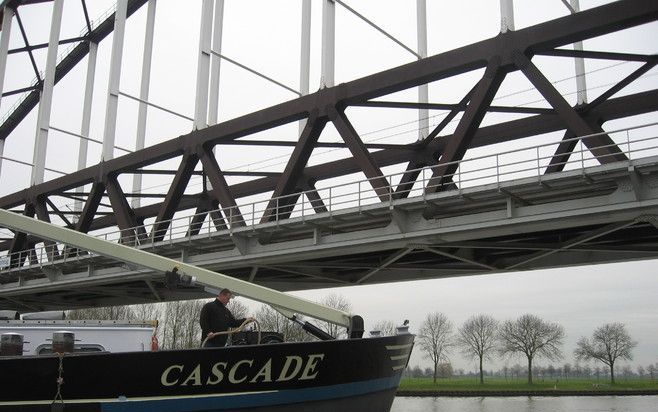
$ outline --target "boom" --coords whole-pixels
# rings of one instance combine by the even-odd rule
[[[342,311],[315,303],[301,298],[205,269],[134,248],[100,239],[89,235],[5,210],[0,208],[0,226],[15,230],[20,232],[32,234],[41,238],[58,242],[124,262],[133,264],[160,272],[171,272],[178,267],[178,272],[195,278],[197,282],[217,288],[227,288],[239,294],[264,303],[271,305],[293,319],[296,312],[335,324],[347,327],[352,336],[356,326],[351,323],[357,321],[356,330],[362,321],[359,316],[354,316]]]

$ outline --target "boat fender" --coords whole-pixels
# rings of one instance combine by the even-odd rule
[[[151,340],[151,351],[158,351],[159,349],[159,342],[157,336],[158,335],[153,334]]]

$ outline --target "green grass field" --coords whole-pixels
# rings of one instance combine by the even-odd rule
[[[523,391],[571,391],[578,392],[589,391],[593,392],[618,391],[658,391],[658,380],[642,379],[617,379],[616,383],[612,386],[609,381],[592,379],[560,379],[536,378],[531,386],[524,379],[485,378],[484,384],[480,384],[474,377],[464,378],[437,379],[436,385],[431,378],[403,378],[399,387],[399,391],[406,391],[449,392],[453,391],[460,392],[490,392],[508,391],[512,392]]]

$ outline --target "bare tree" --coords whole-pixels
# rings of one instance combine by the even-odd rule
[[[285,342],[297,342],[308,341],[312,339],[310,335],[303,330],[298,324],[293,322],[271,307],[267,305],[262,305],[256,315],[261,328],[264,331],[274,331],[282,334]]]
[[[201,300],[191,300],[185,302],[183,306],[185,315],[185,320],[182,325],[183,328],[181,346],[183,348],[194,348],[199,347],[201,339],[201,330],[199,322],[201,310],[205,302]]]
[[[499,332],[500,348],[501,355],[509,355],[522,354],[526,356],[528,364],[528,383],[532,385],[532,364],[535,357],[542,357],[552,360],[558,360],[562,358],[560,347],[562,345],[564,337],[564,330],[562,326],[556,323],[547,322],[536,316],[530,314],[526,314],[515,320],[509,320],[504,322]]]
[[[161,304],[157,303],[149,303],[147,304],[133,305],[130,307],[132,311],[133,315],[136,320],[158,320],[161,316]]]
[[[239,301],[232,299],[226,306],[236,319],[240,319],[248,317],[249,309],[246,305]]]
[[[597,360],[608,366],[610,370],[611,384],[615,384],[614,369],[614,365],[617,359],[632,360],[632,350],[638,343],[633,341],[622,323],[610,323],[597,328],[594,332],[591,340],[585,337],[581,337],[574,352],[577,359],[582,360]]]
[[[637,365],[636,369],[637,371],[638,376],[641,378],[646,374],[646,372],[645,368],[641,365]]]
[[[195,348],[200,346],[201,340],[201,331],[199,322],[200,311],[205,301],[193,300],[191,301],[174,301],[165,303],[163,329],[162,333],[161,346],[166,349],[174,349]]]
[[[454,346],[452,331],[453,325],[443,313],[436,312],[428,314],[421,327],[419,335],[419,343],[422,350],[426,353],[426,357],[432,361],[434,369],[433,376],[433,382],[436,383],[438,369],[439,363],[449,361],[447,356],[452,346]]]
[[[373,326],[372,330],[376,330],[380,331],[383,336],[390,336],[395,335],[396,331],[396,327],[393,321],[385,320],[384,321],[380,321],[378,322]]]
[[[68,311],[66,315],[67,318],[73,320],[135,320],[134,314],[130,306],[122,305],[120,306],[99,307],[93,308],[77,309]]]
[[[493,317],[483,314],[471,316],[459,329],[458,332],[457,343],[461,346],[463,355],[479,359],[479,365],[480,383],[484,384],[483,360],[490,358],[496,346],[496,342],[498,327],[498,322]]]
[[[331,294],[322,299],[320,303],[323,305],[346,312],[351,312],[351,304],[344,296],[336,294]],[[323,322],[323,329],[329,334],[337,338],[346,337],[347,335],[347,329],[343,327],[327,322]]]
[[[185,321],[184,316],[183,302],[177,301],[172,301],[165,304],[164,314],[163,331],[161,342],[161,347],[164,349],[176,349],[181,348],[181,342],[182,340],[180,331],[183,329],[183,325]]]

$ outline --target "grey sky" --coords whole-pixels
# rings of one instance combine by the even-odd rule
[[[656,275],[656,260],[525,272],[518,272],[381,285],[338,288],[330,291],[344,296],[352,303],[355,312],[364,317],[367,328],[382,320],[390,320],[400,324],[405,318],[410,320],[411,330],[417,332],[429,312],[443,312],[457,327],[473,314],[486,313],[501,321],[514,319],[525,313],[532,313],[548,321],[560,323],[565,329],[564,361],[552,364],[574,363],[573,354],[575,343],[581,336],[590,336],[595,328],[605,323],[621,322],[626,324],[631,335],[638,343],[633,361],[624,363],[647,365],[658,362],[658,279]],[[473,371],[474,363],[466,360],[456,351],[450,357],[456,366]],[[320,290],[295,293],[310,300],[319,300],[329,291]],[[411,364],[428,365],[417,347],[412,357]],[[497,358],[487,369],[504,365],[505,359]],[[507,361],[510,366],[516,363],[525,364],[525,359],[512,359]],[[547,365],[548,360],[537,363]]]
[[[417,330],[428,312],[443,311],[457,326],[472,314],[487,313],[502,321],[529,312],[563,325],[566,330],[565,362],[573,363],[571,354],[575,340],[605,322],[625,322],[638,343],[634,364],[658,363],[658,326],[656,261],[629,263],[370,286],[299,292],[301,296],[317,300],[330,292],[346,296],[369,327],[380,320],[411,321],[412,330]],[[294,88],[298,87],[300,0],[261,1],[226,0],[223,53]],[[189,1],[159,0],[150,101],[189,116],[193,114],[199,28],[200,0]],[[337,5],[336,24],[336,84],[415,60],[411,55]],[[500,29],[499,0],[444,1],[428,0],[428,48],[431,55],[495,36]],[[219,118],[225,120],[294,98],[294,94],[223,62]],[[352,0],[346,2],[411,47],[416,45],[414,1]],[[52,124],[65,130],[80,131],[82,87],[86,66],[84,61],[55,88]],[[416,113],[392,111],[378,117],[356,111],[351,114],[356,128],[365,138],[390,143],[414,142],[414,128],[369,134],[373,131],[415,120]],[[128,21],[120,90],[138,95],[145,7]],[[230,147],[218,153],[220,166],[225,170],[244,165],[268,164],[267,170],[281,170],[290,149],[272,149],[249,153],[236,153]],[[517,29],[568,14],[561,0],[516,0],[515,21]],[[111,36],[100,45],[91,137],[102,139]],[[150,109],[147,130],[147,146],[191,131],[191,123]],[[32,162],[36,109],[6,142],[5,157]],[[77,139],[51,131],[47,161],[48,166],[69,173],[76,168],[71,147],[77,148]],[[642,37],[638,30],[631,30],[622,38],[607,37],[584,43],[587,50],[610,44],[625,52],[656,53],[655,38]],[[596,71],[587,78],[593,98],[602,91],[598,88],[633,71],[637,64],[612,66],[614,62],[586,62],[587,71]],[[430,100],[450,102],[461,97],[482,73],[476,72],[430,86]],[[49,19],[49,4],[25,7],[23,18],[32,43],[47,42]],[[313,1],[310,91],[319,88],[321,1]],[[134,147],[136,103],[120,100],[117,146]],[[498,96],[511,106],[541,99],[536,92],[515,93],[528,89],[527,81],[512,75],[505,81]],[[29,168],[4,161],[0,181],[0,196],[28,186]],[[33,77],[27,57],[8,59],[6,90],[25,86]],[[75,36],[83,25],[78,2],[66,1],[62,37]],[[573,64],[553,64],[546,60],[542,67],[553,82],[573,76]],[[96,16],[112,5],[112,1],[96,0],[89,2],[91,16]],[[656,67],[637,83],[656,86]],[[100,145],[90,145],[89,165],[99,161]],[[325,161],[343,152],[316,153],[311,162]],[[574,79],[555,85],[567,94],[576,89]],[[456,353],[452,357],[457,366],[472,370],[472,365]],[[580,0],[582,10],[609,2]],[[13,34],[10,48],[22,46],[17,27]],[[15,98],[2,99],[0,115],[15,102]],[[280,135],[296,131],[296,124],[272,131]],[[338,138],[330,126],[321,139],[326,140]],[[412,364],[425,362],[417,348],[412,358]],[[145,188],[163,184],[152,178],[145,178]],[[36,52],[38,64],[45,62],[45,51]],[[415,99],[415,90],[395,97]],[[501,118],[486,117],[485,124]],[[658,34],[658,24],[650,27]]]

